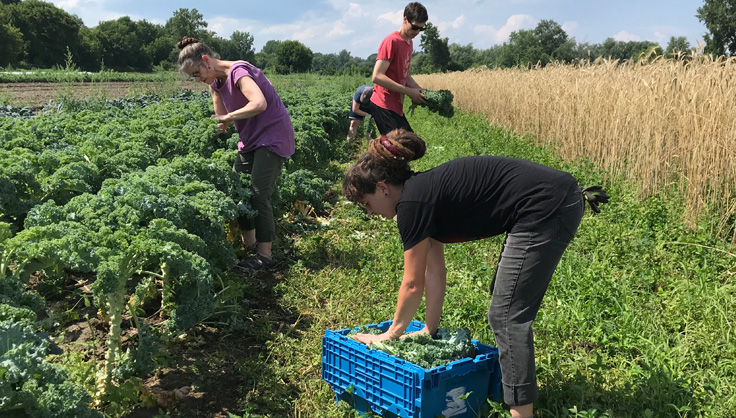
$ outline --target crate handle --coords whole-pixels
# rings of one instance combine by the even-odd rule
[[[373,374],[358,370],[355,370],[356,375],[363,378],[364,380],[369,381],[375,385],[379,385],[380,381],[380,379]]]

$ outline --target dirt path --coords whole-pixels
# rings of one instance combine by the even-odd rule
[[[111,99],[132,95],[156,93],[162,95],[181,88],[190,89],[196,91],[203,91],[208,87],[204,84],[191,81],[177,82],[136,82],[72,83],[0,83],[0,103],[7,103],[17,106],[41,106],[51,100],[64,96],[70,96],[77,99],[96,97],[103,97]]]

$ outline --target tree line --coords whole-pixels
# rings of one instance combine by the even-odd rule
[[[128,16],[101,22],[93,28],[86,27],[80,18],[42,0],[0,0],[0,66],[19,68],[64,68],[73,63],[74,67],[88,71],[112,70],[142,72],[175,69],[178,53],[174,44],[184,36],[194,36],[208,44],[225,59],[244,59],[263,69],[280,73],[316,72],[327,75],[346,73],[371,75],[376,54],[364,58],[352,57],[348,50],[328,54],[316,53],[300,42],[269,40],[258,53],[254,51],[254,37],[246,31],[236,31],[226,39],[207,29],[208,24],[197,9],[180,8],[162,25],[143,20],[134,21]],[[414,74],[463,70],[476,67],[503,68],[521,66],[545,65],[554,61],[569,63],[581,60],[594,60],[600,57],[624,60],[635,60],[644,55],[686,53],[693,49],[685,37],[671,37],[665,49],[651,41],[620,41],[610,38],[599,44],[581,43],[570,37],[558,23],[552,20],[541,20],[534,29],[514,31],[505,43],[485,49],[474,48],[472,44],[460,45],[440,36],[438,28],[430,23],[422,34],[420,45],[411,62]],[[697,16],[711,32],[705,36],[707,52],[719,55],[736,55],[736,12],[722,5],[733,0],[705,0],[704,6],[698,9]]]

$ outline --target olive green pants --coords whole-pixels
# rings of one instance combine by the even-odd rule
[[[253,193],[250,204],[258,213],[255,218],[238,217],[239,228],[243,231],[255,229],[257,242],[273,242],[275,238],[275,227],[272,203],[272,196],[285,159],[264,147],[260,147],[252,151],[246,152],[238,152],[233,168],[235,172],[250,174]]]

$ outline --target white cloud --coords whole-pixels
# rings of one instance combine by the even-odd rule
[[[625,31],[621,31],[612,37],[618,41],[628,42],[629,41],[641,41],[641,37],[637,35],[629,33]]]
[[[573,21],[567,21],[562,24],[562,28],[568,35],[568,36],[572,37],[577,29],[579,28],[579,24],[577,22]]]
[[[498,29],[491,25],[476,25],[471,29],[475,37],[473,43],[474,47],[481,49],[485,49],[495,45],[501,44],[507,41],[511,33],[522,29],[531,29],[535,27],[538,22],[533,16],[527,15],[513,15],[507,19],[504,26]]]
[[[249,20],[230,18],[232,17],[217,16],[219,17],[210,18],[208,22],[208,29],[214,31],[219,36],[225,38],[229,38],[235,30],[252,33],[254,30],[256,22]]]
[[[445,38],[444,32],[448,32],[454,29],[459,29],[464,27],[467,20],[463,14],[452,21],[440,21],[435,24],[439,30],[441,35]]]
[[[379,15],[377,19],[379,21],[385,21],[398,26],[402,25],[403,19],[403,9],[397,11],[387,12]]]
[[[518,15],[513,15],[508,19],[506,23],[496,34],[496,43],[499,44],[507,41],[511,33],[523,29],[532,29],[538,23],[536,19],[529,15],[520,14]]]

